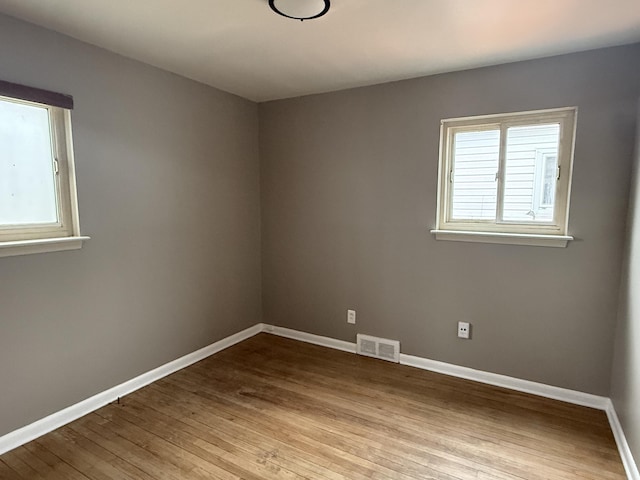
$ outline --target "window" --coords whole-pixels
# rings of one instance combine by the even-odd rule
[[[567,235],[569,200],[575,130],[576,107],[549,110],[443,120],[441,128],[437,226],[433,231],[438,239],[557,246],[564,246],[572,238]]]
[[[72,98],[64,95],[0,81],[0,256],[80,248],[87,237],[80,237],[78,218],[72,146],[70,110],[74,104]]]

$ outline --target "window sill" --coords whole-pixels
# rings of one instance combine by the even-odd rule
[[[75,236],[71,237],[66,237],[42,239],[1,242],[0,243],[0,257],[14,256],[39,253],[73,250],[82,248],[83,242],[91,238],[87,236]]]
[[[501,244],[520,245],[555,247],[563,248],[567,246],[568,242],[574,239],[572,236],[535,234],[522,234],[508,233],[443,230],[430,230],[437,240],[489,243]]]

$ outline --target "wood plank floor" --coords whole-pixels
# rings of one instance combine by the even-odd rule
[[[529,479],[552,480],[583,479],[625,479],[624,471],[606,416],[603,412],[315,346],[262,333],[138,391],[87,416],[0,457],[0,479],[112,480],[117,479],[167,480],[202,479],[443,479]]]

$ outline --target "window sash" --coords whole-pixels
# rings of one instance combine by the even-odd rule
[[[75,194],[75,179],[73,165],[70,110],[64,108],[0,95],[0,101],[9,101],[48,109],[52,153],[57,165],[57,170],[54,174],[54,187],[58,222],[42,224],[0,225],[0,242],[66,237],[77,235],[79,231],[76,208],[77,202]]]
[[[498,115],[491,115],[443,120],[441,124],[440,165],[438,192],[438,206],[437,229],[515,233],[565,234],[568,226],[568,217],[569,199],[575,131],[576,107]],[[553,220],[548,222],[528,222],[504,220],[505,181],[506,169],[507,134],[509,128],[521,126],[530,126],[556,123],[560,125],[557,159],[560,177],[556,182],[554,213]],[[486,220],[454,219],[452,214],[453,208],[453,195],[454,141],[456,133],[500,129],[500,142],[498,168],[497,202],[495,220]]]

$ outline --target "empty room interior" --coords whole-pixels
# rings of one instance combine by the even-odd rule
[[[93,0],[0,0],[0,479],[402,479],[407,480],[640,479],[640,4],[635,0],[401,0],[143,0],[132,2]]]

